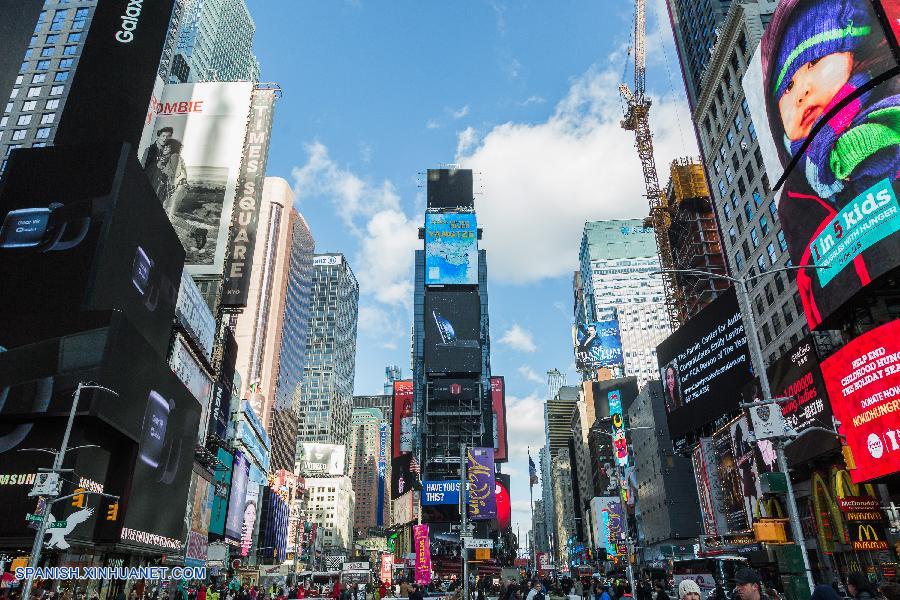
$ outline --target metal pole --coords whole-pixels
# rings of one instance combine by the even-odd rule
[[[529,572],[532,572],[531,565],[536,566],[535,543],[534,519],[533,498],[533,486],[530,482],[529,489],[529,495],[531,514],[531,534],[529,542],[529,555],[528,560],[529,568]]]
[[[461,553],[463,584],[463,600],[469,600],[469,590],[468,571],[467,550],[464,539],[468,536],[468,525],[467,512],[468,508],[467,497],[467,451],[466,445],[464,442],[461,446],[460,464],[461,468],[461,477],[460,498],[461,508],[460,512],[461,518],[460,536],[461,546]]]
[[[83,384],[79,381],[75,392],[61,447],[55,454],[52,471],[58,473],[62,466],[80,396]],[[34,542],[28,566],[33,569],[38,567],[44,537],[47,529],[47,518],[50,512],[50,500],[44,506]],[[34,578],[32,577],[27,579],[21,596],[22,600],[29,600]]]
[[[750,347],[753,370],[760,382],[763,398],[767,400],[773,398],[758,337],[753,310],[746,287],[748,281],[742,279],[737,281],[735,287],[739,301],[742,305],[741,310],[746,319],[745,327],[749,327],[749,331],[745,332]],[[800,551],[810,592],[814,589],[815,584],[812,577],[810,564],[799,518],[790,474],[784,452],[784,439],[777,439],[775,445],[779,470],[785,474],[788,511],[792,535]]]
[[[625,478],[623,467],[619,482],[620,492],[620,501],[622,501],[622,513],[624,524],[624,529],[626,537],[626,557],[627,563],[626,570],[632,596],[636,593],[632,563],[632,559],[633,547],[630,535],[630,528],[628,522],[627,503],[622,500],[622,483]]]

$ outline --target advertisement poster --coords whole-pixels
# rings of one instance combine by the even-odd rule
[[[428,585],[431,581],[431,559],[429,535],[429,527],[426,523],[413,526],[415,554],[415,582],[419,585]]]
[[[712,440],[717,459],[717,478],[719,482],[718,497],[725,516],[727,531],[719,534],[743,532],[747,531],[750,527],[744,502],[743,491],[743,484],[735,456],[730,427],[727,426],[713,433]]]
[[[489,520],[497,517],[497,504],[495,490],[494,448],[473,447],[467,449],[467,470],[468,492],[467,504],[469,517],[473,520]]]
[[[900,320],[894,320],[854,339],[822,363],[822,374],[835,416],[841,423],[839,433],[846,436],[846,442],[851,448],[857,469],[849,470],[854,483],[864,482],[900,471]]]
[[[202,350],[207,360],[211,359],[214,341],[216,324],[215,319],[197,285],[185,269],[182,273],[176,306],[176,316],[181,324]]]
[[[730,288],[683,325],[656,348],[670,432],[674,440],[738,408],[741,390],[751,379],[750,361],[744,327],[734,288]]]
[[[255,536],[260,501],[260,485],[264,479],[262,472],[254,465],[251,465],[251,471],[248,484],[241,517],[242,521],[241,527],[240,546],[240,552],[241,556],[247,556],[250,552]]]
[[[139,148],[139,156],[145,172],[187,252],[185,263],[191,274],[221,275],[224,268],[226,250],[251,103],[253,84],[249,82],[210,82],[167,85],[157,106],[151,141],[146,147]]]
[[[419,477],[413,465],[414,455],[411,453],[406,453],[397,458],[392,460],[391,473],[392,498],[397,498],[404,494],[411,489],[420,489],[420,484]]]
[[[468,213],[425,213],[425,285],[478,285],[477,225],[475,212]]]
[[[224,535],[225,524],[229,497],[234,457],[230,452],[218,447],[215,458],[223,465],[222,469],[217,469],[214,474],[215,478],[210,490],[211,511],[209,525],[209,533],[220,538]]]
[[[244,512],[248,488],[250,487],[250,464],[246,456],[240,451],[235,451],[228,505],[228,509],[224,531],[225,537],[235,542],[240,542],[244,520]]]
[[[750,426],[746,417],[743,416],[729,424],[728,429],[731,442],[736,472],[740,482],[742,497],[742,502],[748,523],[752,523],[765,515],[762,503],[762,493],[759,475],[761,468],[758,453],[758,445],[752,441],[753,437]]]
[[[713,484],[710,477],[711,470],[715,468],[715,462],[710,462],[711,444],[710,438],[701,438],[700,442],[691,451],[692,464],[698,491],[698,496],[704,534],[711,536],[720,535],[718,512],[716,505]]]
[[[789,397],[793,399],[782,405],[782,410],[787,426],[799,432],[811,426],[832,428],[832,414],[830,404],[827,399],[814,343],[810,336],[806,336],[767,368],[771,389],[775,397]]]
[[[392,458],[396,459],[403,453],[408,453],[412,451],[412,444],[414,432],[413,407],[413,386],[411,380],[399,380],[393,382],[392,433]]]
[[[429,291],[425,297],[425,361],[429,373],[480,373],[482,368],[481,327],[480,297],[477,291]]]
[[[310,476],[319,475],[339,476],[344,474],[346,449],[344,445],[327,444],[308,442],[301,442],[302,455],[300,468],[304,475]]]
[[[798,272],[796,280],[810,330],[815,329],[865,286],[900,264],[900,211],[897,176],[900,171],[900,137],[895,116],[900,110],[900,79],[895,77],[860,95],[858,89],[896,65],[887,40],[869,0],[779,2],[742,82],[758,137],[768,177],[773,185],[796,159],[776,197],[777,211],[793,265],[811,267]]]
[[[573,327],[573,344],[575,349],[576,369],[580,371],[593,371],[601,367],[609,367],[623,364],[623,352],[618,319],[604,321],[584,323]]]
[[[394,558],[392,554],[382,554],[380,562],[380,580],[384,583],[392,584],[393,580],[393,560]]]
[[[208,415],[208,406],[213,384],[212,379],[202,368],[181,336],[177,333],[169,364],[172,370],[192,394],[201,404],[203,411],[203,415]]]
[[[495,462],[506,462],[508,459],[508,449],[505,392],[505,382],[503,376],[495,376],[490,378],[491,397],[492,407],[495,457]]]
[[[459,480],[448,480],[444,481],[423,481],[422,496],[421,502],[423,506],[430,505],[458,505],[461,485]]]
[[[388,432],[389,426],[387,422],[381,422],[379,425],[379,447],[377,464],[378,482],[376,512],[376,526],[380,527],[384,525],[384,515],[386,484]]]
[[[622,467],[628,466],[628,449],[625,434],[624,420],[622,404],[621,392],[617,389],[608,392],[607,396],[611,421],[612,422],[613,444],[617,464]]]
[[[510,488],[510,475],[497,473],[496,478],[495,494],[497,499],[497,518],[498,526],[501,531],[511,531],[511,501],[509,492]]]

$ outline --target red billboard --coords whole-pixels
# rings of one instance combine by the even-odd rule
[[[844,436],[853,453],[857,468],[849,471],[855,484],[897,472],[900,468],[900,320],[895,320],[855,338],[821,364],[822,374],[834,414],[841,424],[839,430]]]
[[[399,380],[393,382],[393,405],[392,418],[393,422],[392,435],[392,458],[398,458],[402,454],[412,452],[412,445],[414,432],[413,409],[413,386],[411,380]]]
[[[505,398],[505,382],[502,376],[490,377],[491,400],[492,404],[494,445],[495,453],[495,462],[507,462],[508,458],[508,449]]]

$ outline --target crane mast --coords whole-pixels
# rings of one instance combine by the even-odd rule
[[[635,132],[635,145],[642,167],[646,193],[649,204],[649,215],[644,221],[654,229],[661,266],[663,270],[673,269],[674,262],[668,232],[671,222],[671,213],[664,191],[660,188],[658,175],[655,162],[652,135],[649,122],[649,114],[652,101],[645,96],[645,47],[646,7],[645,0],[635,0],[634,59],[634,91],[625,83],[620,84],[619,91],[626,104],[625,114],[621,124],[623,129]],[[670,323],[673,330],[677,329],[686,319],[681,291],[675,273],[663,273],[667,310]]]

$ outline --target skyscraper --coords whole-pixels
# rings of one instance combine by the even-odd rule
[[[169,75],[169,83],[176,83],[210,81],[259,81],[259,65],[252,49],[255,25],[244,0],[185,0],[178,40]]]
[[[656,347],[670,332],[662,279],[652,274],[660,268],[654,232],[639,220],[610,220],[586,222],[580,250],[579,260],[584,297],[584,315],[592,321],[618,320],[623,351],[624,375],[638,377],[639,386],[657,374]]]
[[[343,254],[316,254],[313,261],[311,301],[304,373],[301,389],[301,410],[296,451],[299,457],[302,442],[318,442],[334,444],[347,444],[350,433],[350,423],[355,366],[358,313],[359,285]]]
[[[348,473],[351,477],[356,498],[356,507],[354,515],[354,530],[362,532],[363,538],[369,528],[383,525],[384,521],[385,498],[383,485],[388,476],[386,472],[379,478],[379,460],[382,426],[388,426],[380,409],[374,408],[353,408],[351,422],[352,431],[348,447]],[[387,430],[385,440],[389,440],[389,430]],[[382,513],[379,520],[379,507]]]

